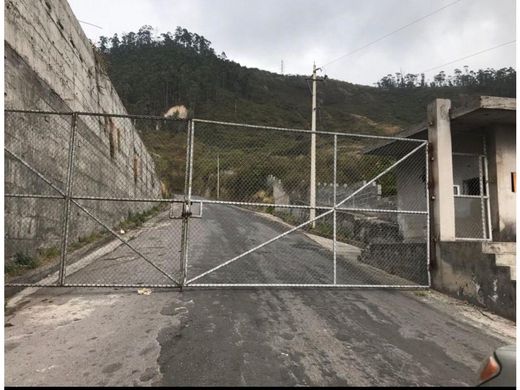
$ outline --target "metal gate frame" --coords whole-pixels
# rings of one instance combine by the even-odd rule
[[[174,199],[136,198],[125,198],[101,196],[78,196],[73,194],[72,185],[74,178],[74,164],[77,145],[76,141],[78,117],[82,116],[137,119],[168,121],[179,121],[179,119],[144,115],[131,115],[83,112],[61,112],[37,110],[5,109],[3,113],[18,113],[23,114],[67,116],[71,118],[71,126],[68,147],[67,169],[65,190],[62,190],[53,184],[51,180],[28,163],[20,156],[13,152],[4,144],[4,152],[20,163],[37,176],[59,195],[52,195],[11,193],[4,193],[4,198],[46,199],[63,200],[61,246],[58,279],[56,283],[46,282],[52,275],[48,276],[42,281],[35,283],[5,283],[5,287],[98,287],[121,288],[182,288],[183,283],[157,265],[133,245],[78,202],[82,200],[101,201],[134,202],[164,203],[173,204],[186,204],[185,200]],[[172,282],[172,284],[156,284],[144,283],[140,284],[102,283],[66,283],[66,271],[68,247],[68,236],[72,204],[76,206],[123,244]],[[187,214],[183,220],[183,226],[188,224],[189,218]]]
[[[71,190],[74,177],[74,161],[76,144],[77,122],[79,116],[119,117],[132,119],[175,120],[161,117],[138,115],[127,115],[80,112],[56,112],[32,110],[5,110],[5,112],[50,115],[63,115],[72,117],[68,153],[66,187],[64,191],[57,187],[44,175],[4,145],[4,151],[40,178],[55,191],[57,195],[5,193],[4,198],[34,198],[63,200],[63,225],[58,279],[56,283],[5,283],[6,287],[127,287],[132,288],[143,287],[162,288],[205,287],[269,287],[386,288],[409,289],[427,288],[431,287],[430,262],[430,227],[428,141],[405,138],[320,131],[263,126],[194,119],[188,121],[187,131],[185,184],[183,200],[173,199],[123,198],[95,196],[75,196]],[[275,204],[212,200],[194,200],[192,196],[193,172],[193,154],[196,122],[236,127],[245,127],[271,130],[296,134],[318,134],[332,136],[334,141],[333,172],[334,187],[333,206],[312,206],[288,204]],[[359,211],[407,214],[420,214],[426,216],[426,269],[428,281],[427,285],[401,285],[339,284],[336,279],[337,261],[336,211]],[[201,211],[204,204],[214,204],[244,206],[253,206],[316,210],[320,211],[316,216],[268,240],[198,275],[188,277],[187,270],[190,256],[188,251],[190,219],[200,217],[191,213],[194,202],[200,204]],[[199,279],[240,259],[251,253],[296,231],[328,215],[333,215],[333,283],[322,284],[266,283],[261,284],[251,283],[231,284],[227,283],[196,283]],[[117,239],[170,280],[173,284],[152,284],[66,283],[67,246],[71,205],[75,205]],[[80,200],[101,200],[125,202],[143,202],[177,204],[182,204],[182,229],[180,240],[181,249],[179,261],[181,277],[177,279],[155,264],[129,242],[80,204]],[[381,140],[415,142],[418,146],[385,169],[344,199],[337,199],[336,189],[337,179],[337,150],[339,137],[352,137]],[[346,202],[414,154],[424,148],[426,177],[425,183],[426,199],[426,211],[374,209],[343,207]]]
[[[484,135],[482,138],[482,151],[479,153],[474,153],[452,152],[452,156],[471,158],[475,159],[478,163],[479,195],[471,195],[455,194],[453,199],[476,199],[480,200],[481,237],[474,236],[470,237],[456,236],[455,241],[471,241],[492,242],[491,209],[490,204],[489,179],[487,151],[487,140]],[[455,213],[457,213],[457,207],[455,203]]]
[[[189,155],[189,171],[186,176],[188,190],[185,197],[186,223],[186,237],[183,237],[183,256],[185,260],[182,265],[182,285],[186,287],[294,287],[302,288],[306,287],[315,288],[381,288],[412,289],[431,288],[430,259],[430,225],[428,141],[408,138],[356,134],[337,132],[316,131],[244,124],[200,119],[192,119],[190,123],[189,147],[187,148]],[[333,177],[334,198],[333,207],[319,206],[314,207],[290,204],[277,204],[231,201],[207,200],[197,200],[201,205],[208,204],[267,207],[312,209],[324,211],[322,213],[240,254],[210,269],[188,279],[187,270],[189,257],[187,247],[188,237],[187,232],[191,213],[193,174],[193,153],[196,123],[202,123],[236,127],[262,129],[293,133],[308,134],[317,134],[333,136],[334,144]],[[426,215],[426,269],[428,281],[427,285],[397,285],[343,284],[337,283],[336,273],[337,267],[336,211],[356,211]],[[288,235],[328,215],[333,215],[333,283],[313,284],[309,283],[194,283],[198,280]],[[337,149],[338,137],[352,137],[381,140],[413,142],[419,145],[375,176],[364,185],[345,198],[338,201],[336,192],[337,176]],[[345,203],[370,185],[413,155],[424,148],[425,158],[425,203],[426,211],[348,208],[342,207]]]

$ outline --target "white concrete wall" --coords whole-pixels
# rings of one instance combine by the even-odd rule
[[[427,107],[428,137],[432,151],[431,156],[430,173],[431,187],[430,196],[432,196],[433,202],[431,202],[433,219],[432,228],[432,236],[439,241],[455,241],[455,216],[453,190],[452,151],[451,122],[450,117],[451,101],[448,99],[436,99]]]
[[[97,63],[92,47],[66,0],[5,0],[4,39],[29,65],[43,81],[47,83],[67,104],[74,111],[103,112],[125,114],[126,110],[108,77]],[[25,102],[17,100],[17,93],[8,93],[5,99],[6,107],[19,108]]]
[[[127,113],[91,44],[83,32],[66,0],[5,0],[5,108],[61,112],[77,111],[122,114]],[[154,162],[135,128],[143,128],[143,120],[134,126],[130,119],[114,119],[112,124],[100,117],[79,116],[73,190],[75,195],[141,198],[160,198],[161,184],[157,176]],[[68,157],[67,153],[70,135],[70,117],[60,116],[9,113],[6,117],[5,146],[23,158],[59,187],[64,189]],[[6,252],[33,251],[42,246],[58,245],[61,232],[61,207],[50,207],[44,200],[10,199],[6,207]],[[30,194],[49,194],[48,186],[15,161],[6,158],[5,182],[6,192]],[[152,206],[146,203],[97,202],[88,206],[108,224],[114,224],[127,217],[129,211],[136,212]],[[69,243],[101,227],[84,214],[74,214],[75,219],[71,224]],[[118,147],[114,154],[110,151],[115,139]],[[134,161],[137,161],[138,175],[134,176]]]
[[[494,234],[498,237],[494,237],[495,241],[516,241],[516,194],[512,192],[511,177],[511,173],[516,171],[516,129],[512,126],[508,127],[498,127],[493,129],[490,155],[490,181],[493,180],[493,184],[495,191],[492,192],[492,197],[497,197],[493,205],[497,208],[494,210],[493,227]]]
[[[427,202],[426,198],[425,169],[425,152],[422,150],[417,152],[401,163],[396,168],[397,208],[401,210],[426,211]],[[427,223],[427,218],[423,215],[418,215],[398,214],[398,222],[400,231],[405,241],[416,241],[414,240],[424,241],[426,233]]]

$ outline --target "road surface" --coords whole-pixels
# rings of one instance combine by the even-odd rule
[[[5,385],[229,385],[324,385],[474,385],[479,364],[496,347],[514,342],[514,324],[433,292],[382,290],[279,289],[273,288],[155,290],[149,295],[138,295],[135,289],[46,289],[15,297],[9,306],[5,321]],[[332,257],[328,250],[298,231],[198,280],[202,283],[218,282],[231,283],[314,283],[331,281]],[[202,220],[193,220],[190,233],[189,279],[287,230],[286,226],[237,207],[212,205],[205,207]],[[125,245],[111,250],[69,276],[67,282],[130,283],[173,283],[167,277]],[[129,235],[134,248],[163,271],[178,277],[180,241],[180,224],[163,213]],[[355,265],[346,255],[342,260],[338,273],[345,282],[381,281],[365,267]]]

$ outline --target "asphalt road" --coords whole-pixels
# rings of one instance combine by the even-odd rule
[[[17,308],[7,310],[5,330],[5,385],[382,385],[474,385],[480,362],[496,347],[514,342],[514,324],[494,317],[492,322],[472,308],[434,293],[376,290],[278,289],[274,288],[154,290],[151,295],[138,295],[135,289],[47,289],[18,300]],[[332,254],[325,248],[298,231],[198,280],[202,283],[317,283],[330,281],[332,276]],[[234,207],[208,205],[201,220],[193,220],[190,232],[189,279],[287,230],[282,224]],[[126,246],[119,246],[69,276],[68,281],[82,283],[172,283],[169,279]],[[169,273],[179,275],[180,223],[161,214],[137,232],[128,233],[135,248],[155,265]],[[379,275],[360,265],[347,255],[337,263],[344,282],[381,281]]]

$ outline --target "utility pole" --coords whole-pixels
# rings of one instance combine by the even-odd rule
[[[316,216],[316,150],[316,105],[317,71],[316,65],[314,62],[313,66],[312,81],[312,111],[311,132],[312,130],[311,139],[311,156],[310,179],[310,221]],[[314,220],[311,225],[314,230],[316,225]]]

